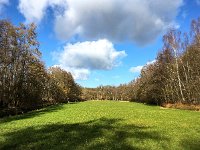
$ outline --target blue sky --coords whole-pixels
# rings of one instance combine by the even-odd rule
[[[95,0],[8,0],[0,0],[0,11],[1,19],[8,19],[17,25],[21,22],[26,24],[33,22],[38,26],[37,31],[40,44],[40,49],[43,55],[42,59],[45,63],[47,67],[55,66],[59,66],[64,69],[71,72],[78,83],[83,86],[88,87],[95,87],[99,85],[118,85],[121,83],[128,83],[139,75],[142,66],[155,60],[157,53],[162,47],[162,36],[169,27],[175,27],[183,31],[189,30],[191,20],[200,16],[200,0],[167,0],[163,1],[157,0]]]

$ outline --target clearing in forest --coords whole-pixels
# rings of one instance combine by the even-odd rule
[[[85,102],[57,105],[49,107],[36,111],[30,112],[26,114],[17,116],[0,119],[0,149],[59,149],[57,150],[66,149],[74,150],[72,149],[87,149],[91,150],[104,149],[124,149],[130,150],[133,149],[198,149],[200,146],[200,112],[170,109],[160,109],[160,107],[155,106],[151,106],[135,103],[124,103],[109,101],[89,101]]]

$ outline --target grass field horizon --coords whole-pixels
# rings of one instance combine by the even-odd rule
[[[26,114],[4,118],[0,119],[0,149],[81,149],[114,149],[125,149],[129,150],[136,149],[199,149],[200,145],[200,112],[184,110],[168,109],[162,109],[158,106],[150,106],[142,104],[130,102],[125,103],[109,101],[87,101],[85,102],[66,104],[61,104],[30,112]]]

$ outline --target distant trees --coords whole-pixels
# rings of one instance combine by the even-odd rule
[[[82,99],[87,100],[107,100],[124,101],[128,101],[132,99],[133,95],[133,91],[132,84],[133,86],[132,82],[128,84],[122,84],[119,86],[100,86],[96,88],[83,88],[82,93]]]
[[[9,21],[5,20],[0,20],[0,107],[4,108],[8,108],[17,107],[25,109],[33,109],[39,105],[41,106],[46,101],[52,99],[57,102],[64,102],[78,100],[81,93],[80,87],[75,83],[71,74],[59,68],[50,68],[47,72],[41,58],[41,53],[39,50],[39,43],[37,40],[36,27],[33,23],[27,26],[21,24],[17,26],[12,25]]]

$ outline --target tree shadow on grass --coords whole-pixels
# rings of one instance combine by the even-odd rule
[[[13,116],[6,117],[4,118],[0,118],[0,123],[2,123],[14,121],[24,119],[32,118],[36,116],[37,116],[37,117],[46,113],[59,111],[60,110],[63,108],[63,104],[58,104],[50,106],[40,109],[31,111],[24,114]],[[73,102],[72,104],[74,104]]]
[[[139,126],[134,124],[128,125],[121,124],[122,119],[112,119],[103,118],[94,120],[82,123],[70,124],[52,124],[44,126],[33,127],[29,127],[25,129],[3,135],[7,141],[3,142],[0,142],[0,149],[58,149],[58,150],[62,149],[66,149],[73,150],[78,149],[99,150],[97,149],[121,150],[121,149],[125,150],[142,149],[137,145],[137,141],[143,142],[146,140],[151,140],[156,143],[160,140],[168,141],[168,138],[162,136],[157,132],[150,130],[149,131],[150,127]],[[162,149],[165,145],[160,145]]]
[[[199,150],[200,148],[200,138],[198,138],[200,137],[196,138],[192,137],[194,138],[189,138],[182,140],[180,144],[181,144],[182,148],[182,149],[195,150]]]

